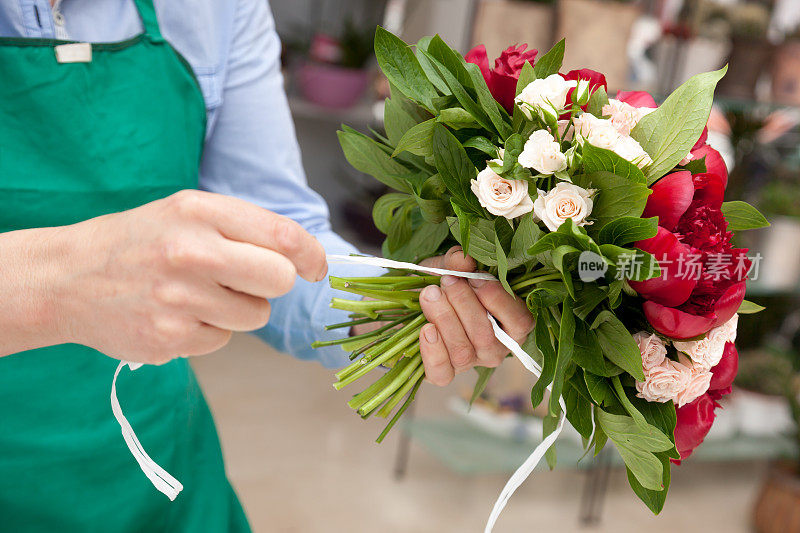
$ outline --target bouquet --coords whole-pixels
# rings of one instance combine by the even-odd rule
[[[329,328],[375,323],[372,332],[316,345],[341,343],[354,362],[336,374],[338,390],[370,374],[375,380],[348,402],[362,416],[393,417],[377,441],[381,441],[412,401],[425,376],[419,353],[419,331],[426,321],[419,304],[419,289],[440,280],[433,270],[421,275],[404,268],[458,244],[509,292],[524,301],[535,318],[535,329],[523,347],[506,344],[527,365],[542,374],[530,392],[534,408],[546,400],[545,437],[554,435],[564,416],[583,437],[588,453],[613,443],[624,461],[632,489],[655,514],[662,510],[669,485],[671,465],[688,457],[709,431],[720,398],[730,392],[739,359],[734,345],[738,316],[761,309],[743,298],[752,263],[746,251],[732,245],[733,232],[767,226],[764,216],[743,201],[723,202],[728,173],[720,155],[704,141],[715,87],[727,69],[696,75],[677,89],[659,106],[647,92],[621,92],[610,99],[603,74],[586,69],[560,73],[564,50],[563,40],[541,57],[524,46],[506,49],[491,70],[483,46],[463,57],[437,36],[423,38],[413,48],[380,27],[374,40],[378,63],[392,87],[385,105],[385,136],[373,131],[371,137],[344,126],[338,137],[349,163],[395,190],[374,203],[374,224],[386,235],[382,253],[399,267],[378,278],[330,278],[332,287],[361,296],[364,300],[333,299],[331,306],[350,311],[352,320]],[[488,382],[493,369],[477,368],[476,397]],[[552,467],[557,459],[548,439],[545,458]],[[511,493],[522,480],[509,482]]]

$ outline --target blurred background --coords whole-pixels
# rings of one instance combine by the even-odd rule
[[[729,64],[728,74],[718,88],[709,128],[709,143],[722,153],[731,172],[726,200],[743,199],[760,208],[773,226],[747,234],[741,243],[763,258],[746,297],[768,308],[756,317],[741,321],[737,343],[741,357],[736,391],[727,398],[708,439],[683,466],[674,468],[671,493],[661,517],[653,517],[631,492],[615,451],[583,459],[579,435],[567,433],[558,443],[559,465],[555,471],[539,470],[515,495],[498,523],[497,532],[548,531],[704,531],[800,533],[800,402],[800,334],[800,50],[800,0],[734,1],[730,0],[270,0],[284,47],[285,79],[310,184],[329,201],[334,229],[366,251],[377,254],[382,237],[371,221],[371,205],[384,191],[379,183],[347,166],[334,135],[341,123],[382,133],[382,107],[389,88],[377,71],[371,48],[377,23],[410,41],[436,33],[462,52],[484,43],[491,60],[510,44],[525,43],[543,53],[564,36],[567,40],[564,70],[586,67],[606,73],[610,95],[622,88],[648,90],[659,100],[692,75]],[[541,436],[541,422],[528,400],[531,377],[513,360],[503,366],[472,411],[465,409],[476,376],[465,373],[446,391],[424,386],[408,423],[379,446],[373,443],[381,425],[362,421],[345,406],[346,395],[333,391],[330,371],[277,354],[254,338],[239,336],[221,355],[194,360],[220,427],[230,475],[248,511],[255,531],[440,532],[480,531],[507,476],[526,458]]]

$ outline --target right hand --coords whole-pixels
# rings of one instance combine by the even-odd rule
[[[53,270],[49,295],[62,341],[87,345],[115,358],[151,364],[161,364],[179,356],[200,355],[215,351],[227,343],[232,332],[259,329],[269,321],[270,305],[266,299],[283,295],[291,289],[298,274],[310,282],[322,280],[327,272],[325,253],[320,243],[296,222],[239,199],[211,193],[187,190],[128,211],[107,215],[62,228],[52,228],[65,257]]]

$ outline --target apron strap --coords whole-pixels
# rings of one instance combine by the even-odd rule
[[[158,41],[164,40],[160,30],[154,5],[152,0],[134,0],[137,9],[139,14],[146,34]]]

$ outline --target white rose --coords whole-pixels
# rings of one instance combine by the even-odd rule
[[[572,120],[575,130],[575,135],[580,141],[584,140],[588,142],[593,146],[604,149],[613,150],[617,143],[620,137],[619,133],[611,124],[609,120],[599,119],[588,113],[584,113]]]
[[[514,100],[528,119],[532,118],[531,112],[535,111],[543,119],[557,120],[561,110],[565,108],[567,95],[570,89],[575,88],[577,84],[577,80],[564,80],[559,74],[554,74],[542,79],[537,79],[527,85]]]
[[[592,211],[593,203],[592,196],[595,190],[587,190],[573,184],[560,181],[549,193],[538,189],[538,197],[534,203],[533,209],[536,216],[552,231],[556,231],[567,218],[571,218],[575,225],[580,226],[591,224],[586,219]]]
[[[652,163],[652,159],[636,140],[627,136],[620,135],[612,150],[623,158],[635,164],[640,168],[643,168]]]
[[[722,357],[725,341],[720,342],[718,339],[711,339],[708,335],[705,338],[691,341],[673,341],[674,348],[679,351],[689,356],[692,361],[698,365],[706,369],[710,369],[717,365]]]
[[[643,368],[647,370],[662,364],[666,357],[667,351],[663,341],[657,335],[642,331],[634,333],[633,337],[636,341],[642,356]]]
[[[685,370],[683,370],[688,376],[687,384],[674,400],[678,408],[697,399],[708,391],[713,374],[707,368],[694,364],[685,357],[681,357],[681,362],[677,363],[683,366]]]
[[[527,168],[532,168],[542,174],[552,174],[555,172],[566,170],[567,166],[567,161],[565,155],[561,152],[560,145],[548,131],[541,129],[533,132],[525,144],[522,152],[518,157],[519,164]]]
[[[626,136],[630,135],[631,131],[643,117],[651,112],[655,111],[655,108],[637,108],[627,103],[614,99],[609,99],[609,103],[602,108],[602,112],[604,116],[608,116],[611,123],[619,133]]]
[[[711,339],[722,344],[723,345],[728,342],[734,342],[736,338],[738,323],[738,314],[735,314],[730,320],[723,324],[710,330],[707,336]]]
[[[477,179],[471,180],[471,189],[478,199],[481,205],[494,215],[503,216],[508,219],[513,219],[529,212],[533,209],[533,201],[528,193],[528,183],[524,180],[513,180],[502,178],[488,167],[478,174]]]
[[[658,402],[663,403],[676,400],[679,394],[683,392],[689,384],[691,376],[691,370],[679,363],[668,359],[664,359],[661,364],[650,369],[645,372],[646,381],[636,381],[637,396],[651,402]]]

